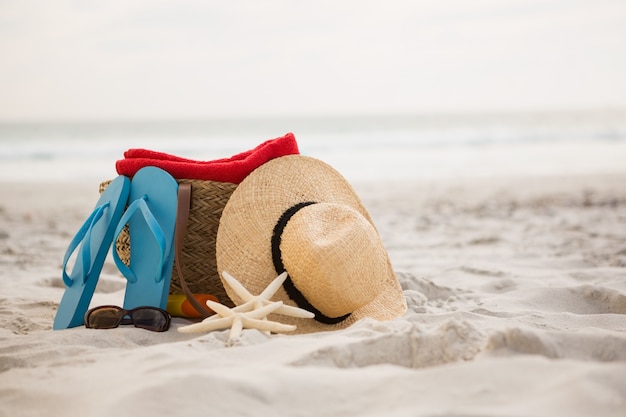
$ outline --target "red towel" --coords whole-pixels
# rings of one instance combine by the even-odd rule
[[[147,166],[156,166],[166,171],[176,179],[186,179],[207,180],[233,183],[238,184],[252,171],[263,164],[277,157],[300,153],[293,133],[289,133],[282,137],[266,141],[251,150],[226,158],[209,161],[198,161],[184,158],[160,152],[143,149],[130,149],[124,153],[125,159],[116,161],[116,167],[118,174],[131,177],[140,169]]]

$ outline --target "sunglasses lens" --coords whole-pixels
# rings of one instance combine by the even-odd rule
[[[165,312],[156,309],[148,308],[139,308],[132,311],[132,319],[135,326],[138,327],[154,331],[164,331],[168,330],[170,322],[169,318]]]
[[[120,309],[111,307],[101,307],[93,310],[88,314],[86,319],[85,324],[87,328],[104,329],[108,329],[117,327],[120,323],[123,313]]]

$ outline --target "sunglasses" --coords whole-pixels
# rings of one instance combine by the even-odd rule
[[[103,329],[110,329],[118,327],[120,324],[125,325],[132,324],[136,327],[152,331],[161,332],[168,330],[170,326],[171,318],[170,314],[165,310],[151,306],[139,307],[129,310],[124,309],[120,307],[111,305],[106,305],[93,308],[88,311],[85,316],[84,321],[86,328]]]

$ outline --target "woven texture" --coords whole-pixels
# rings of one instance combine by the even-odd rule
[[[191,184],[192,189],[191,204],[184,244],[181,256],[181,269],[186,282],[193,293],[207,293],[216,296],[222,304],[233,306],[218,275],[215,249],[217,232],[221,215],[227,202],[237,185],[232,183],[198,180],[190,180],[182,179],[177,182]],[[128,265],[130,259],[131,249],[128,228],[124,228],[115,244],[116,248],[121,260]],[[178,276],[175,272],[177,267],[174,263],[174,272],[172,276],[169,294],[183,294]],[[110,181],[105,181],[100,186],[100,193],[104,190]]]
[[[355,191],[341,174],[325,163],[313,158],[297,155],[291,155],[274,159],[258,168],[240,183],[225,207],[218,232],[216,245],[218,268],[234,276],[253,294],[259,294],[278,274],[274,266],[271,241],[275,226],[287,209],[303,202],[319,203],[302,208],[285,227],[281,249],[295,253],[280,253],[286,269],[307,300],[311,297],[318,303],[315,307],[324,313],[342,314],[345,308],[352,310],[352,314],[339,324],[323,324],[311,319],[303,319],[280,316],[279,322],[297,325],[296,333],[333,330],[344,328],[364,317],[387,320],[402,316],[407,308],[403,292],[371,218]],[[334,245],[330,248],[322,248],[328,241],[322,236],[328,229],[307,231],[304,226],[315,228],[324,222],[313,221],[318,208],[328,210],[328,203],[346,208],[331,213],[348,213],[369,224],[365,227],[351,219],[346,219],[345,224],[333,217],[332,224],[337,226],[337,230],[329,230]],[[343,229],[352,232],[351,228],[361,228],[365,234],[348,235],[347,239],[365,239],[356,246],[347,241],[345,248],[335,243],[342,240],[337,234]],[[294,302],[283,287],[276,294],[274,299],[293,306]],[[238,305],[244,301],[222,280],[231,299]],[[322,247],[321,253],[314,254],[316,245]],[[373,294],[362,294],[366,288]],[[355,285],[355,280],[364,280]],[[312,239],[308,243],[302,239]],[[328,252],[336,249],[337,253]]]
[[[306,296],[307,301],[331,317],[338,317],[352,312],[369,303],[384,290],[382,280],[377,278],[387,276],[386,254],[375,229],[363,215],[345,205],[328,203],[320,203],[305,207],[290,219],[282,234],[280,249],[282,260],[296,288]],[[338,275],[341,279],[327,279]],[[358,262],[350,261],[358,257]]]

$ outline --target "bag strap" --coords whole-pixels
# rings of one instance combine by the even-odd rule
[[[179,183],[178,192],[178,204],[176,220],[175,235],[175,261],[178,277],[183,291],[187,299],[203,319],[215,313],[207,307],[202,305],[194,296],[192,291],[189,288],[183,276],[181,265],[182,253],[191,204],[191,184],[183,183]]]

